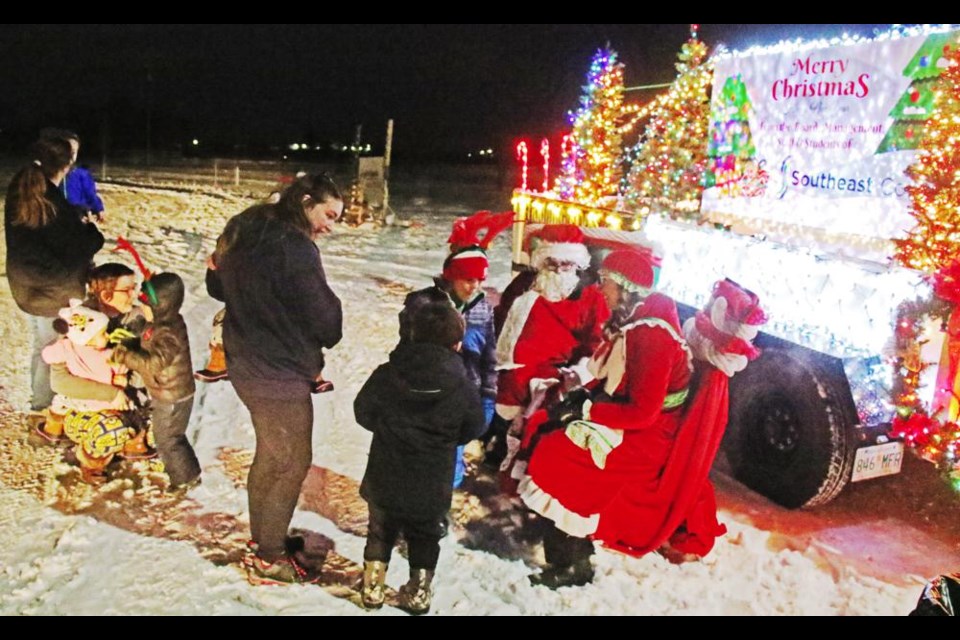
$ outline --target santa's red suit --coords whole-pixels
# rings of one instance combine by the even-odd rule
[[[706,477],[726,422],[726,375],[706,374],[707,390],[684,409],[692,371],[691,352],[682,336],[675,303],[669,297],[654,293],[641,303],[618,333],[603,343],[589,363],[601,391],[583,419],[540,437],[518,491],[528,507],[553,521],[560,530],[577,537],[590,537],[611,547],[639,555],[654,550],[669,539],[677,550],[705,555],[712,547],[715,537],[726,531],[717,521],[714,495]],[[528,433],[537,427],[537,419],[530,419]]]
[[[498,378],[497,413],[508,420],[515,418],[529,402],[531,381],[559,379],[558,368],[567,366],[589,357],[602,341],[602,327],[610,315],[606,304],[596,285],[578,288],[568,299],[552,302],[532,289],[512,300],[501,329],[497,346]]]

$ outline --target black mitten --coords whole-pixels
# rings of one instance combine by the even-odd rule
[[[563,400],[555,404],[548,409],[548,417],[551,421],[563,426],[575,420],[583,419],[583,405],[589,397],[587,390],[581,388],[568,393]]]

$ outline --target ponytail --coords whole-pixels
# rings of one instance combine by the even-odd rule
[[[72,159],[72,150],[68,141],[55,139],[42,139],[31,145],[32,162],[15,175],[8,190],[7,199],[12,203],[14,211],[11,223],[35,229],[43,227],[49,224],[57,214],[55,206],[46,197],[48,182],[69,165]]]

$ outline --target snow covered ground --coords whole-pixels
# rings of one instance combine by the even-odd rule
[[[163,494],[164,479],[145,464],[121,471],[115,481],[95,491],[77,483],[74,470],[55,460],[55,452],[25,443],[30,333],[2,278],[0,286],[0,456],[0,615],[136,614],[205,615],[215,614],[406,615],[392,607],[370,614],[329,590],[316,587],[250,587],[237,564],[246,536],[245,466],[254,441],[250,418],[228,383],[199,386],[189,432],[204,468],[204,482],[182,499]],[[443,540],[432,615],[900,615],[911,611],[922,588],[917,581],[881,581],[849,567],[830,567],[818,551],[773,544],[771,533],[721,514],[730,531],[704,561],[674,566],[656,554],[638,559],[600,550],[595,557],[597,575],[593,585],[556,591],[530,586],[526,578],[543,554],[514,530],[523,513],[489,495],[489,487],[474,479],[456,498],[452,534]],[[413,190],[395,206],[411,226],[380,230],[340,228],[320,245],[329,281],[345,303],[344,341],[328,354],[326,376],[337,385],[333,393],[316,396],[312,470],[293,524],[333,543],[348,577],[362,563],[364,504],[355,493],[365,465],[370,436],[353,421],[352,402],[358,388],[396,343],[396,315],[407,291],[427,284],[442,262],[452,217],[469,214],[481,206],[451,189],[447,198],[413,196]],[[253,201],[222,192],[185,192],[107,185],[102,188],[109,219],[101,226],[108,239],[122,234],[136,245],[150,266],[180,273],[189,285],[184,309],[197,368],[204,363],[210,321],[219,304],[206,296],[203,284],[203,262],[225,220]],[[505,237],[493,247],[490,285],[500,290],[508,282],[509,248]],[[406,561],[396,553],[387,580],[394,588],[406,581]],[[104,251],[97,261],[117,258]]]

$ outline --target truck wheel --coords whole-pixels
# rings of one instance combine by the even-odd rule
[[[724,444],[735,478],[750,488],[787,508],[811,507],[827,503],[838,495],[849,479],[855,450],[848,436],[848,427],[840,409],[837,389],[842,387],[825,376],[807,361],[783,349],[767,349],[760,358],[731,380],[729,425]]]

